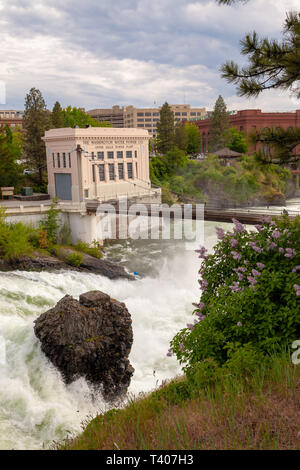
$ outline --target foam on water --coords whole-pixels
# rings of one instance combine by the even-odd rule
[[[121,259],[139,268],[139,252],[156,266],[156,274],[146,275],[134,282],[126,280],[110,280],[104,277],[91,274],[67,271],[58,273],[40,272],[17,272],[0,274],[0,449],[35,449],[49,446],[54,441],[62,440],[70,433],[80,433],[82,422],[107,409],[100,393],[96,397],[83,378],[66,387],[59,373],[41,352],[40,345],[33,332],[33,322],[40,314],[56,304],[67,293],[76,298],[82,293],[91,290],[98,289],[125,303],[132,317],[134,338],[130,359],[135,371],[130,387],[129,392],[135,394],[152,389],[163,381],[180,373],[180,368],[175,358],[166,356],[170,340],[178,330],[191,320],[192,302],[198,300],[200,294],[197,279],[197,273],[200,262],[193,250],[185,250],[182,244],[171,250],[157,244],[153,247],[150,242],[144,241],[143,249],[136,249],[134,243],[125,242],[113,250],[119,250]],[[206,245],[210,250],[216,240],[215,233],[215,223],[206,222]],[[226,228],[230,224],[221,224]]]

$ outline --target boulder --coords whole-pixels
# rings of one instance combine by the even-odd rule
[[[112,400],[126,393],[134,370],[129,361],[128,357],[132,346],[133,337],[131,317],[124,303],[119,302],[101,291],[91,291],[80,295],[79,301],[67,295],[58,302],[55,307],[42,314],[35,322],[34,330],[36,335],[41,342],[42,351],[60,371],[67,384],[82,376],[89,382],[102,388],[104,397],[108,400]]]

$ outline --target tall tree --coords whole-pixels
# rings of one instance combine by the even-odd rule
[[[21,166],[17,163],[17,159],[20,158],[21,152],[21,147],[14,140],[13,134],[8,126],[4,126],[6,127],[0,131],[0,187],[6,187],[8,186],[17,187],[22,181],[23,174],[22,176]]]
[[[187,143],[186,150],[188,154],[196,154],[200,152],[201,146],[201,138],[199,130],[197,126],[192,122],[187,122],[185,125],[186,134],[187,138]]]
[[[51,119],[51,121],[53,128],[60,128],[64,127],[64,123],[65,121],[63,111],[61,106],[59,102],[57,100],[52,110]]]
[[[227,142],[227,134],[229,127],[229,115],[227,111],[226,105],[221,95],[220,94],[215,104],[210,123],[209,149],[212,152],[216,151],[226,146]]]
[[[174,144],[181,150],[186,151],[187,145],[187,136],[185,124],[184,126],[183,123],[179,121],[179,122],[176,123],[174,130],[175,133],[174,138]]]
[[[239,131],[237,128],[233,127],[228,130],[228,131],[226,135],[227,141],[227,142],[226,146],[230,149],[237,152],[242,153],[247,153],[249,149],[249,146],[244,133],[243,131]]]
[[[174,147],[174,114],[172,110],[166,101],[160,110],[160,119],[157,123],[157,147],[159,152],[165,154]]]
[[[29,165],[37,174],[37,182],[42,186],[46,181],[46,158],[45,145],[42,139],[46,130],[51,127],[50,114],[46,109],[46,105],[41,92],[35,88],[31,88],[25,99],[25,108],[23,120],[24,127],[26,131],[24,146],[25,155]]]

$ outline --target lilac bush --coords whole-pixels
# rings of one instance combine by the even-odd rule
[[[241,223],[233,218],[234,230],[226,233],[218,227],[217,231],[219,242],[215,245],[213,254],[208,254],[203,246],[197,251],[202,262],[199,272],[200,276],[199,283],[201,291],[201,298],[194,311],[196,319],[173,338],[169,353],[176,355],[187,374],[192,373],[195,366],[205,359],[212,358],[221,365],[228,360],[228,350],[249,345],[266,354],[290,346],[293,341],[300,338],[300,216],[292,220],[287,215],[273,220],[267,218],[259,225],[255,226],[256,231],[247,231]]]

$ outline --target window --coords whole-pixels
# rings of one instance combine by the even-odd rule
[[[69,151],[68,156],[69,164],[69,168],[71,168],[71,154]]]
[[[152,127],[152,124],[145,124],[145,127],[149,128],[147,127]]]
[[[100,164],[99,166],[98,164],[99,170],[99,177],[100,181],[105,181],[105,173],[104,164]]]
[[[139,127],[143,128],[145,126],[142,124],[138,124],[137,127]]]
[[[65,153],[61,154],[63,155],[63,167],[66,168],[66,154]]]
[[[133,172],[132,163],[127,163],[127,168],[128,178],[131,179],[133,178]]]
[[[91,157],[93,161],[95,159],[95,155],[94,152],[91,152]]]
[[[52,153],[53,163],[53,168],[55,168],[55,155],[56,154]]]
[[[124,179],[124,167],[123,163],[118,163],[118,171],[119,179]]]
[[[144,116],[144,113],[137,113],[137,116]]]
[[[138,117],[137,122],[144,122],[144,118],[139,118]]]
[[[145,118],[145,122],[151,122],[151,118]]]
[[[151,112],[147,112],[146,111],[145,116],[151,116]]]
[[[117,158],[123,158],[123,151],[117,151]]]
[[[95,165],[92,165],[92,177],[94,183],[96,181],[95,174]]]
[[[196,112],[191,112],[190,115],[192,116],[196,116]]]
[[[126,151],[126,158],[132,158],[132,151]]]
[[[197,112],[197,116],[201,116],[201,112]]]
[[[138,166],[136,161],[136,177],[138,177]]]
[[[180,116],[182,114],[179,112],[175,112],[175,116]]]
[[[108,150],[107,155],[109,159],[113,159],[114,157],[114,152],[113,151],[109,151]]]
[[[89,192],[88,188],[87,190],[86,188],[84,191],[84,197],[87,198],[88,198]]]
[[[137,158],[137,150],[135,150],[135,158]]]
[[[57,158],[58,168],[60,168],[60,155],[61,154],[57,153]]]
[[[182,116],[187,116],[187,112],[182,112]]]
[[[114,180],[115,179],[114,168],[114,164],[109,164],[109,178],[110,180]]]
[[[103,160],[104,158],[104,152],[103,151],[99,151],[98,153],[97,151],[97,159],[99,160]]]
[[[159,113],[158,112],[154,112],[153,115],[154,116],[159,116]]]

